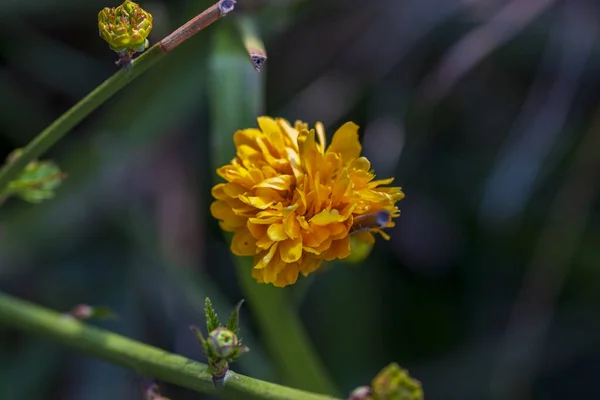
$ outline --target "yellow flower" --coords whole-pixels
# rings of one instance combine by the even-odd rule
[[[281,287],[295,283],[300,272],[305,276],[318,269],[324,260],[342,259],[350,255],[350,234],[370,242],[374,241],[373,231],[380,234],[386,239],[390,239],[381,229],[395,226],[392,219],[401,215],[395,203],[405,197],[400,187],[386,187],[393,179],[374,180],[375,176],[367,159],[362,157],[357,125],[349,121],[334,133],[331,144],[327,147],[323,125],[319,123],[310,131],[305,123],[297,121],[293,128],[287,120],[259,117],[258,121],[259,129],[253,128],[237,131],[233,137],[238,154],[230,163],[218,169],[217,173],[228,182],[215,185],[211,192],[216,199],[211,205],[211,214],[219,220],[222,230],[234,233],[231,245],[232,252],[239,256],[254,256],[253,276],[259,283],[269,283]]]

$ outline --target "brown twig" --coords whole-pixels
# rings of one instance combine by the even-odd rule
[[[200,31],[226,15],[234,9],[236,2],[235,0],[221,0],[214,4],[170,34],[159,42],[159,46],[167,53],[173,50],[182,43]]]

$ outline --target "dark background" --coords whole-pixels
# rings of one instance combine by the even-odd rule
[[[364,152],[380,177],[394,176],[407,194],[390,242],[378,241],[371,256],[361,265],[339,264],[317,275],[297,302],[299,313],[323,359],[343,393],[367,382],[386,364],[396,360],[423,383],[426,399],[554,399],[599,397],[600,329],[600,202],[599,20],[600,4],[593,0],[362,0],[262,1],[238,0],[239,9],[250,8],[264,38],[270,59],[260,75],[254,71],[237,36],[228,44],[219,39],[219,32],[234,29],[234,13],[192,38],[101,107],[46,154],[70,175],[54,199],[35,206],[13,198],[0,209],[0,289],[54,309],[67,311],[79,303],[110,306],[121,318],[95,324],[200,361],[202,354],[187,325],[203,323],[203,297],[210,296],[223,316],[241,296],[227,244],[209,211],[216,153],[231,152],[233,130],[253,126],[258,113],[310,122],[323,121],[330,136],[345,120],[359,123]],[[97,35],[96,14],[102,7],[119,5],[96,0],[0,0],[0,156],[24,144],[115,71],[115,55]],[[40,338],[0,327],[0,399],[142,399],[138,375],[65,349]],[[206,1],[142,1],[141,5],[154,14],[153,44],[211,3]],[[253,350],[233,367],[239,372],[273,381],[277,379],[248,308],[243,309],[244,335]],[[167,384],[163,393],[176,400],[204,397]]]

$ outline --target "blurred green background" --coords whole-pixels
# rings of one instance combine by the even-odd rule
[[[197,360],[204,356],[187,326],[203,323],[203,299],[209,295],[223,317],[242,296],[226,241],[209,211],[216,159],[231,156],[233,131],[254,125],[259,114],[324,123],[330,136],[345,120],[359,123],[364,152],[380,177],[394,176],[407,195],[399,204],[402,212],[389,242],[378,241],[371,256],[361,265],[336,264],[290,290],[296,296],[298,312],[326,365],[344,394],[368,381],[389,362],[396,361],[423,383],[426,399],[538,399],[599,398],[600,346],[600,206],[599,3],[593,0],[304,0],[238,0],[238,10],[188,41],[90,116],[47,154],[70,175],[54,199],[35,206],[11,198],[0,210],[0,290],[64,312],[81,303],[109,306],[121,319],[94,324]],[[115,71],[115,55],[98,36],[96,19],[99,9],[119,4],[96,0],[0,0],[0,153],[4,158],[13,148],[25,146],[35,135]],[[0,325],[0,399],[141,399],[141,376]],[[212,3],[203,0],[141,1],[141,5],[154,15],[153,44]],[[232,368],[242,373],[276,382],[278,378],[248,307],[242,308],[243,337],[253,350]],[[235,17],[244,14],[255,21],[264,39],[270,60],[259,74],[254,72],[236,29]],[[209,398],[162,383],[164,394],[175,400]]]

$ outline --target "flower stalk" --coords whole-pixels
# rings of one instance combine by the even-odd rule
[[[332,397],[303,391],[251,378],[229,371],[229,378],[222,386],[214,387],[211,375],[207,372],[208,366],[158,348],[141,343],[117,334],[90,326],[73,318],[66,318],[61,314],[0,292],[0,324],[19,329],[59,343],[87,354],[123,367],[136,371],[140,374],[178,385],[198,392],[212,395],[219,398],[233,400],[262,400],[266,399],[279,400],[336,400]]]

